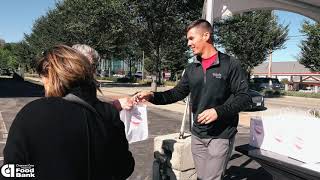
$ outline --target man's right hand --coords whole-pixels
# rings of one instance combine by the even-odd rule
[[[137,93],[132,97],[132,100],[138,103],[138,102],[142,102],[149,101],[152,97],[153,99],[154,93],[150,91],[149,91],[141,91]]]

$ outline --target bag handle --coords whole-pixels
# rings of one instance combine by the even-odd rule
[[[70,93],[68,94],[64,97],[62,98],[68,101],[76,103],[81,105],[85,107],[91,111],[97,116],[102,119],[101,115],[96,111],[96,109],[86,102],[80,98],[73,94]]]
[[[96,111],[96,109],[82,99],[73,94],[69,93],[64,97],[62,98],[70,102],[81,105],[82,106],[94,113],[96,117],[97,117],[102,120],[102,118],[100,114]],[[88,147],[87,151],[88,151],[87,157],[88,161],[88,180],[92,179],[91,178],[91,160],[90,156],[91,152],[90,147],[91,142],[90,137],[90,133],[88,119],[85,115],[85,113],[83,110],[86,121],[86,125],[87,139]],[[102,121],[98,121],[99,124],[103,126],[100,127],[104,127],[102,123]],[[102,131],[104,135],[107,135],[103,132],[105,131]]]

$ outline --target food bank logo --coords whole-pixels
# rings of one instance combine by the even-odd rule
[[[1,174],[5,177],[16,177],[14,176],[15,174],[15,165],[13,164],[6,164],[2,166],[1,170]]]
[[[1,172],[2,176],[7,177],[35,177],[34,169],[34,165],[29,165],[31,164],[26,165],[12,164],[6,164],[1,167]]]
[[[141,124],[139,123],[142,123],[143,120],[141,116],[141,113],[137,111],[133,111],[135,112],[132,112],[132,116],[130,122],[131,120],[131,123],[137,126]]]

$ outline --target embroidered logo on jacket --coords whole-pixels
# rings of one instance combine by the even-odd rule
[[[219,73],[212,73],[213,77],[219,79],[223,78],[221,77],[223,76]]]

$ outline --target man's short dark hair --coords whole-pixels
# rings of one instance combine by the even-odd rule
[[[203,19],[199,19],[194,21],[187,27],[186,32],[186,33],[191,29],[195,27],[199,27],[204,29],[210,33],[210,37],[212,37],[213,32],[213,28],[209,22],[207,20]]]

